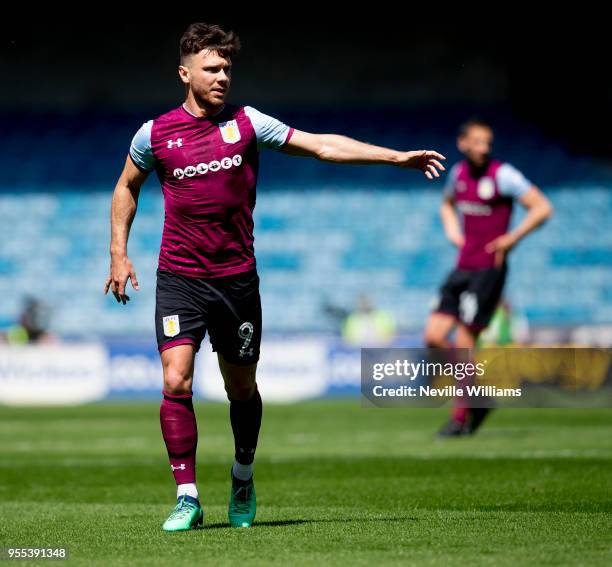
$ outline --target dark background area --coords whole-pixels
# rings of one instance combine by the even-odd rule
[[[612,144],[609,133],[612,84],[610,80],[606,29],[599,29],[597,12],[583,22],[569,13],[563,21],[558,12],[536,20],[515,8],[516,17],[490,12],[477,18],[466,15],[441,19],[437,13],[404,15],[390,13],[335,19],[304,6],[294,14],[272,20],[264,14],[231,16],[206,10],[182,21],[105,19],[52,22],[15,21],[3,24],[0,56],[3,87],[0,91],[0,106],[4,115],[22,112],[50,112],[75,113],[97,111],[162,112],[181,101],[183,91],[176,74],[179,37],[190,21],[213,21],[240,34],[244,50],[236,61],[231,101],[261,107],[263,111],[320,110],[331,112],[366,110],[370,113],[400,109],[410,112],[419,111],[442,117],[467,112],[486,116],[492,108],[531,125],[576,152],[603,157],[612,156]],[[449,121],[448,127],[454,134],[457,124]]]

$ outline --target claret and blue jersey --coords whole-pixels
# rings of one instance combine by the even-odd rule
[[[519,170],[507,163],[492,160],[482,174],[476,176],[472,171],[468,162],[464,160],[454,165],[448,174],[444,189],[444,196],[453,200],[462,215],[465,241],[459,253],[457,268],[464,270],[479,270],[493,267],[495,256],[484,249],[487,244],[508,231],[512,211],[513,201],[522,197],[532,185]]]
[[[165,219],[158,268],[193,277],[219,277],[250,271],[255,265],[253,227],[253,210],[255,205],[259,150],[263,148],[279,149],[291,139],[293,129],[249,106],[242,107],[226,104],[221,111],[212,116],[198,117],[190,113],[183,105],[143,125],[135,135],[130,148],[130,156],[135,165],[144,172],[156,171],[163,191],[165,206]]]

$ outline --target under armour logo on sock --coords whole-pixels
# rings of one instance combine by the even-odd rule
[[[186,466],[184,463],[177,466],[171,465],[171,469],[172,471],[179,470],[186,470]]]

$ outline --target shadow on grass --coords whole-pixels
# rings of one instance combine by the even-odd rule
[[[329,519],[303,519],[287,520],[265,521],[256,521],[252,527],[278,527],[294,525],[318,523],[328,523],[337,522],[341,523],[358,522],[393,522],[416,521],[418,518],[408,517],[386,517],[382,518],[351,518]],[[223,522],[206,524],[202,527],[197,529],[230,529],[229,523]]]

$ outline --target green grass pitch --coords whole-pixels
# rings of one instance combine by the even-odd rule
[[[198,459],[199,486],[206,515],[204,529],[166,535],[160,527],[175,502],[175,490],[160,433],[157,403],[96,404],[74,408],[0,408],[0,547],[68,547],[70,564],[79,565],[376,565],[612,565],[612,412],[608,410],[497,410],[475,438],[434,441],[433,434],[447,414],[441,410],[362,409],[357,401],[320,401],[283,406],[265,405],[255,474],[258,499],[257,525],[247,530],[231,530],[226,523],[229,476],[233,447],[227,405],[197,404],[200,440]]]

